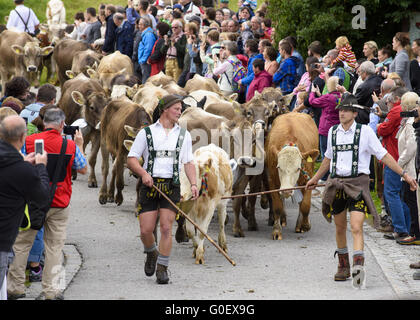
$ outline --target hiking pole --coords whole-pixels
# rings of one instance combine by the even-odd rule
[[[291,191],[295,190],[302,189],[306,188],[306,186],[300,186],[291,188],[283,189],[278,189],[265,191],[261,192],[244,194],[230,196],[226,196],[221,198],[222,200],[225,199],[238,198],[242,197],[255,196],[272,193],[287,191]],[[323,187],[326,185],[322,184],[324,185],[317,185],[313,186],[316,188],[319,187]]]
[[[182,214],[185,218],[186,219],[207,238],[218,250],[233,266],[236,266],[236,264],[226,253],[218,244],[201,229],[192,219],[177,206],[176,205],[173,201],[158,188],[153,184],[153,188],[157,190],[164,198]]]

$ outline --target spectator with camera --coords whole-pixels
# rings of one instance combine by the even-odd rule
[[[165,71],[166,75],[171,76],[177,83],[184,67],[184,58],[186,50],[187,38],[183,31],[183,24],[181,20],[174,20],[172,23],[171,30],[164,36],[165,42],[162,48],[162,53],[166,54]]]
[[[43,132],[26,137],[24,150],[30,155],[35,149],[35,140],[40,139],[44,140],[44,149],[49,155],[49,163],[48,170],[53,177],[61,154],[65,154],[61,165],[58,169],[58,183],[49,210],[46,215],[44,225],[45,263],[42,280],[42,291],[41,298],[50,299],[63,299],[61,289],[57,287],[56,277],[61,271],[61,264],[62,251],[66,237],[66,231],[70,210],[69,205],[72,193],[71,175],[73,169],[82,174],[87,174],[87,161],[81,150],[83,150],[83,137],[80,131],[76,131],[74,141],[65,139],[62,135],[65,124],[65,116],[63,110],[56,108],[50,108],[45,112],[43,121],[46,128]],[[25,273],[27,256],[37,233],[36,230],[31,229],[20,232],[13,247],[15,258],[11,265],[7,280],[9,298],[14,299],[25,297]]]
[[[202,74],[202,70],[203,64],[201,60],[199,55],[200,47],[200,39],[198,35],[199,30],[197,26],[194,22],[189,22],[185,27],[185,32],[187,36],[187,51],[189,55],[190,61],[190,67],[188,73],[186,77],[186,81],[193,78],[196,73],[200,75]]]
[[[378,60],[379,62],[375,65],[376,69],[376,73],[382,76],[382,72],[388,70],[391,63],[393,59],[392,58],[392,46],[388,44],[384,47],[378,50]]]
[[[217,57],[219,54],[221,45],[219,41],[220,33],[216,30],[210,30],[207,34],[202,40],[200,47],[200,57],[203,64],[203,73],[206,77],[213,78],[213,73],[215,66],[215,61],[214,57]],[[206,45],[208,42],[208,47],[205,51]]]
[[[6,275],[9,262],[9,257],[13,256],[12,249],[24,216],[25,207],[28,202],[35,202],[40,205],[45,205],[49,196],[49,180],[46,168],[47,160],[47,154],[36,154],[33,152],[22,158],[20,151],[25,141],[26,133],[26,125],[24,120],[16,114],[5,118],[0,123],[0,174],[2,183],[0,185],[0,201],[2,208],[0,211],[0,296],[6,283]],[[0,299],[4,300],[8,297],[0,297]],[[26,266],[26,259],[24,263]]]
[[[151,65],[151,71],[150,76],[156,75],[164,69],[165,59],[165,55],[160,51],[165,43],[164,36],[170,31],[170,27],[167,23],[163,22],[159,22],[156,27],[157,33],[158,38],[155,43],[148,61]]]

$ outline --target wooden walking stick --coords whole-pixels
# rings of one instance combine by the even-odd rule
[[[157,190],[168,202],[172,205],[197,229],[207,238],[230,263],[234,266],[236,266],[236,264],[226,253],[218,244],[201,229],[192,219],[177,206],[176,205],[173,201],[158,188],[153,184],[153,188]]]

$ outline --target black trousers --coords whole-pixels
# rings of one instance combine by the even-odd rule
[[[401,191],[403,200],[407,205],[409,207],[410,213],[410,235],[412,235],[416,236],[416,238],[420,239],[419,221],[418,214],[417,202],[416,191],[411,191],[410,188],[409,184],[407,182],[403,181],[402,183],[402,187]]]

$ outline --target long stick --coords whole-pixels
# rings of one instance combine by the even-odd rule
[[[303,189],[307,186],[300,186],[291,188],[283,189],[278,189],[266,191],[261,192],[244,194],[229,196],[222,197],[221,199],[227,199],[243,197],[254,196],[265,194],[280,192],[287,191],[291,191],[301,189]],[[315,185],[315,187],[323,187],[326,185]]]
[[[154,185],[153,184],[153,188],[154,188],[173,206],[192,224],[217,248],[219,252],[223,254],[228,261],[234,266],[236,266],[236,264],[226,253],[218,244],[201,229],[191,218],[178,207],[177,207],[175,203],[159,189]]]

